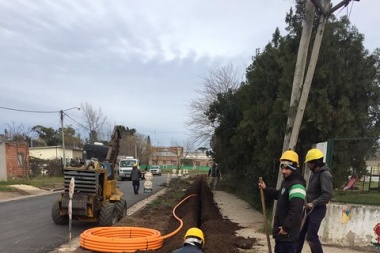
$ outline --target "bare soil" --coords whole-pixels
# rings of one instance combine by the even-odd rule
[[[202,252],[226,252],[230,253],[239,252],[238,248],[251,248],[255,242],[255,238],[246,238],[237,236],[235,232],[239,229],[239,225],[222,216],[214,200],[213,194],[204,178],[198,176],[192,184],[184,180],[172,181],[171,185],[178,183],[177,187],[172,185],[164,195],[158,197],[151,203],[142,209],[130,216],[126,217],[117,224],[119,226],[134,226],[151,228],[160,231],[162,235],[166,235],[176,230],[180,225],[179,221],[174,218],[173,213],[173,209],[181,200],[190,195],[194,194],[197,196],[191,197],[178,206],[175,213],[183,222],[183,226],[178,233],[164,241],[163,247],[157,250],[137,251],[138,252],[162,252],[169,253],[182,246],[184,236],[187,230],[192,227],[199,227],[204,233],[206,242]],[[79,247],[75,252],[80,253],[89,252]],[[185,190],[181,194],[181,189]]]
[[[169,253],[182,246],[183,241],[183,237],[187,229],[195,226],[201,228],[205,234],[205,246],[203,250],[204,253],[232,253],[236,252],[257,253],[268,253],[268,246],[265,233],[263,233],[263,218],[262,214],[252,208],[245,202],[228,193],[221,191],[212,192],[208,186],[204,177],[200,176],[189,180],[172,180],[165,193],[154,198],[144,207],[124,218],[116,226],[133,226],[151,228],[160,231],[162,235],[166,235],[176,230],[180,225],[173,215],[173,208],[183,199],[192,194],[196,194],[196,196],[190,198],[178,206],[175,213],[183,221],[184,225],[176,235],[164,240],[164,246],[158,250],[140,251],[137,252],[158,252]],[[330,253],[345,253],[374,252],[374,251],[362,248],[358,249],[335,247],[324,245],[324,251]],[[21,197],[28,193],[24,191],[16,192],[0,192],[0,201],[17,197]],[[64,252],[87,253],[92,252],[80,247],[76,248],[70,248],[66,251],[62,248],[53,252]],[[303,253],[311,253],[306,242]],[[271,241],[271,247],[273,253],[274,243],[273,238]],[[35,195],[35,190],[31,192]],[[133,207],[128,210],[134,209]]]
[[[6,200],[10,200],[21,196],[28,195],[27,193],[23,193],[15,191],[9,191],[5,192],[0,192],[0,201]]]
[[[183,199],[192,194],[198,195],[190,198],[177,207],[175,214],[182,220],[184,225],[176,235],[165,240],[162,248],[157,250],[137,251],[138,252],[155,252],[170,253],[182,246],[184,235],[188,228],[193,227],[198,227],[202,229],[205,235],[205,245],[203,249],[203,253],[235,253],[240,252],[253,253],[265,253],[269,252],[266,236],[263,231],[264,223],[262,214],[257,211],[252,209],[248,204],[232,195],[221,191],[212,192],[205,179],[205,177],[199,176],[190,181],[180,180],[172,180],[169,187],[164,195],[159,196],[154,200],[143,208],[120,221],[116,226],[133,226],[151,228],[160,231],[162,235],[166,235],[174,231],[179,227],[179,222],[173,217],[173,208]],[[334,247],[323,245],[324,251],[330,253],[347,253],[370,252],[366,249],[354,249],[338,247]],[[91,252],[79,247],[73,252],[78,253],[87,253]],[[303,253],[311,253],[306,242]],[[271,248],[273,253],[274,241],[271,237]]]

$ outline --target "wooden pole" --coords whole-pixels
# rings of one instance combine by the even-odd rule
[[[270,240],[268,224],[268,221],[266,213],[266,209],[264,193],[262,188],[260,188],[260,193],[262,206],[264,218],[264,222],[266,235],[268,247],[268,252],[271,253],[272,253],[271,243]],[[259,181],[262,182],[262,177],[259,177]]]

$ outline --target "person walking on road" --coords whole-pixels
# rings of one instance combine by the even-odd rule
[[[259,180],[259,187],[264,190],[269,197],[277,200],[276,210],[273,223],[273,237],[275,240],[275,244],[274,253],[294,253],[295,249],[295,244],[299,236],[302,217],[302,212],[306,196],[306,191],[305,187],[306,183],[302,175],[296,171],[299,163],[298,154],[291,150],[286,150],[280,158],[280,163],[282,174],[284,179],[279,190],[266,186],[265,182]]]
[[[141,173],[140,168],[139,170],[138,166],[136,162],[134,165],[133,163],[133,168],[131,172],[131,176],[132,184],[135,196],[136,195],[139,193],[140,183],[140,179],[142,174]]]
[[[306,216],[304,219],[304,223],[301,229],[300,236],[296,248],[296,253],[301,253],[304,243],[305,237],[309,244],[312,253],[324,253],[318,236],[318,232],[322,221],[326,214],[326,204],[331,200],[333,191],[332,180],[332,176],[327,165],[323,161],[324,154],[318,149],[311,149],[307,152],[305,162],[312,173],[311,173],[307,189]]]
[[[204,246],[205,242],[204,237],[202,230],[198,229],[200,228],[192,228],[188,229],[184,237],[184,242],[183,247],[179,248],[171,253],[202,253],[202,251],[201,251]]]
[[[216,164],[217,163],[213,163],[211,168],[209,169],[208,173],[208,177],[212,176],[211,177],[210,186],[212,190],[216,190],[216,186],[220,177],[220,173],[219,169]]]

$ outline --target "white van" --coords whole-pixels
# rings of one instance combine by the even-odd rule
[[[139,160],[132,157],[128,157],[120,159],[119,164],[119,175],[122,181],[127,179],[131,180],[131,172],[135,163],[138,165],[138,169],[139,167]]]

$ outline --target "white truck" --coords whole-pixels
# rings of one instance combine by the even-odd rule
[[[139,159],[134,158],[131,156],[126,156],[125,158],[121,158],[119,162],[119,175],[122,181],[123,180],[127,180],[125,179],[131,180],[131,173],[134,164],[138,164],[137,165],[140,170],[142,175],[141,177],[143,178],[144,177],[144,173],[145,172],[141,171],[139,164]]]

